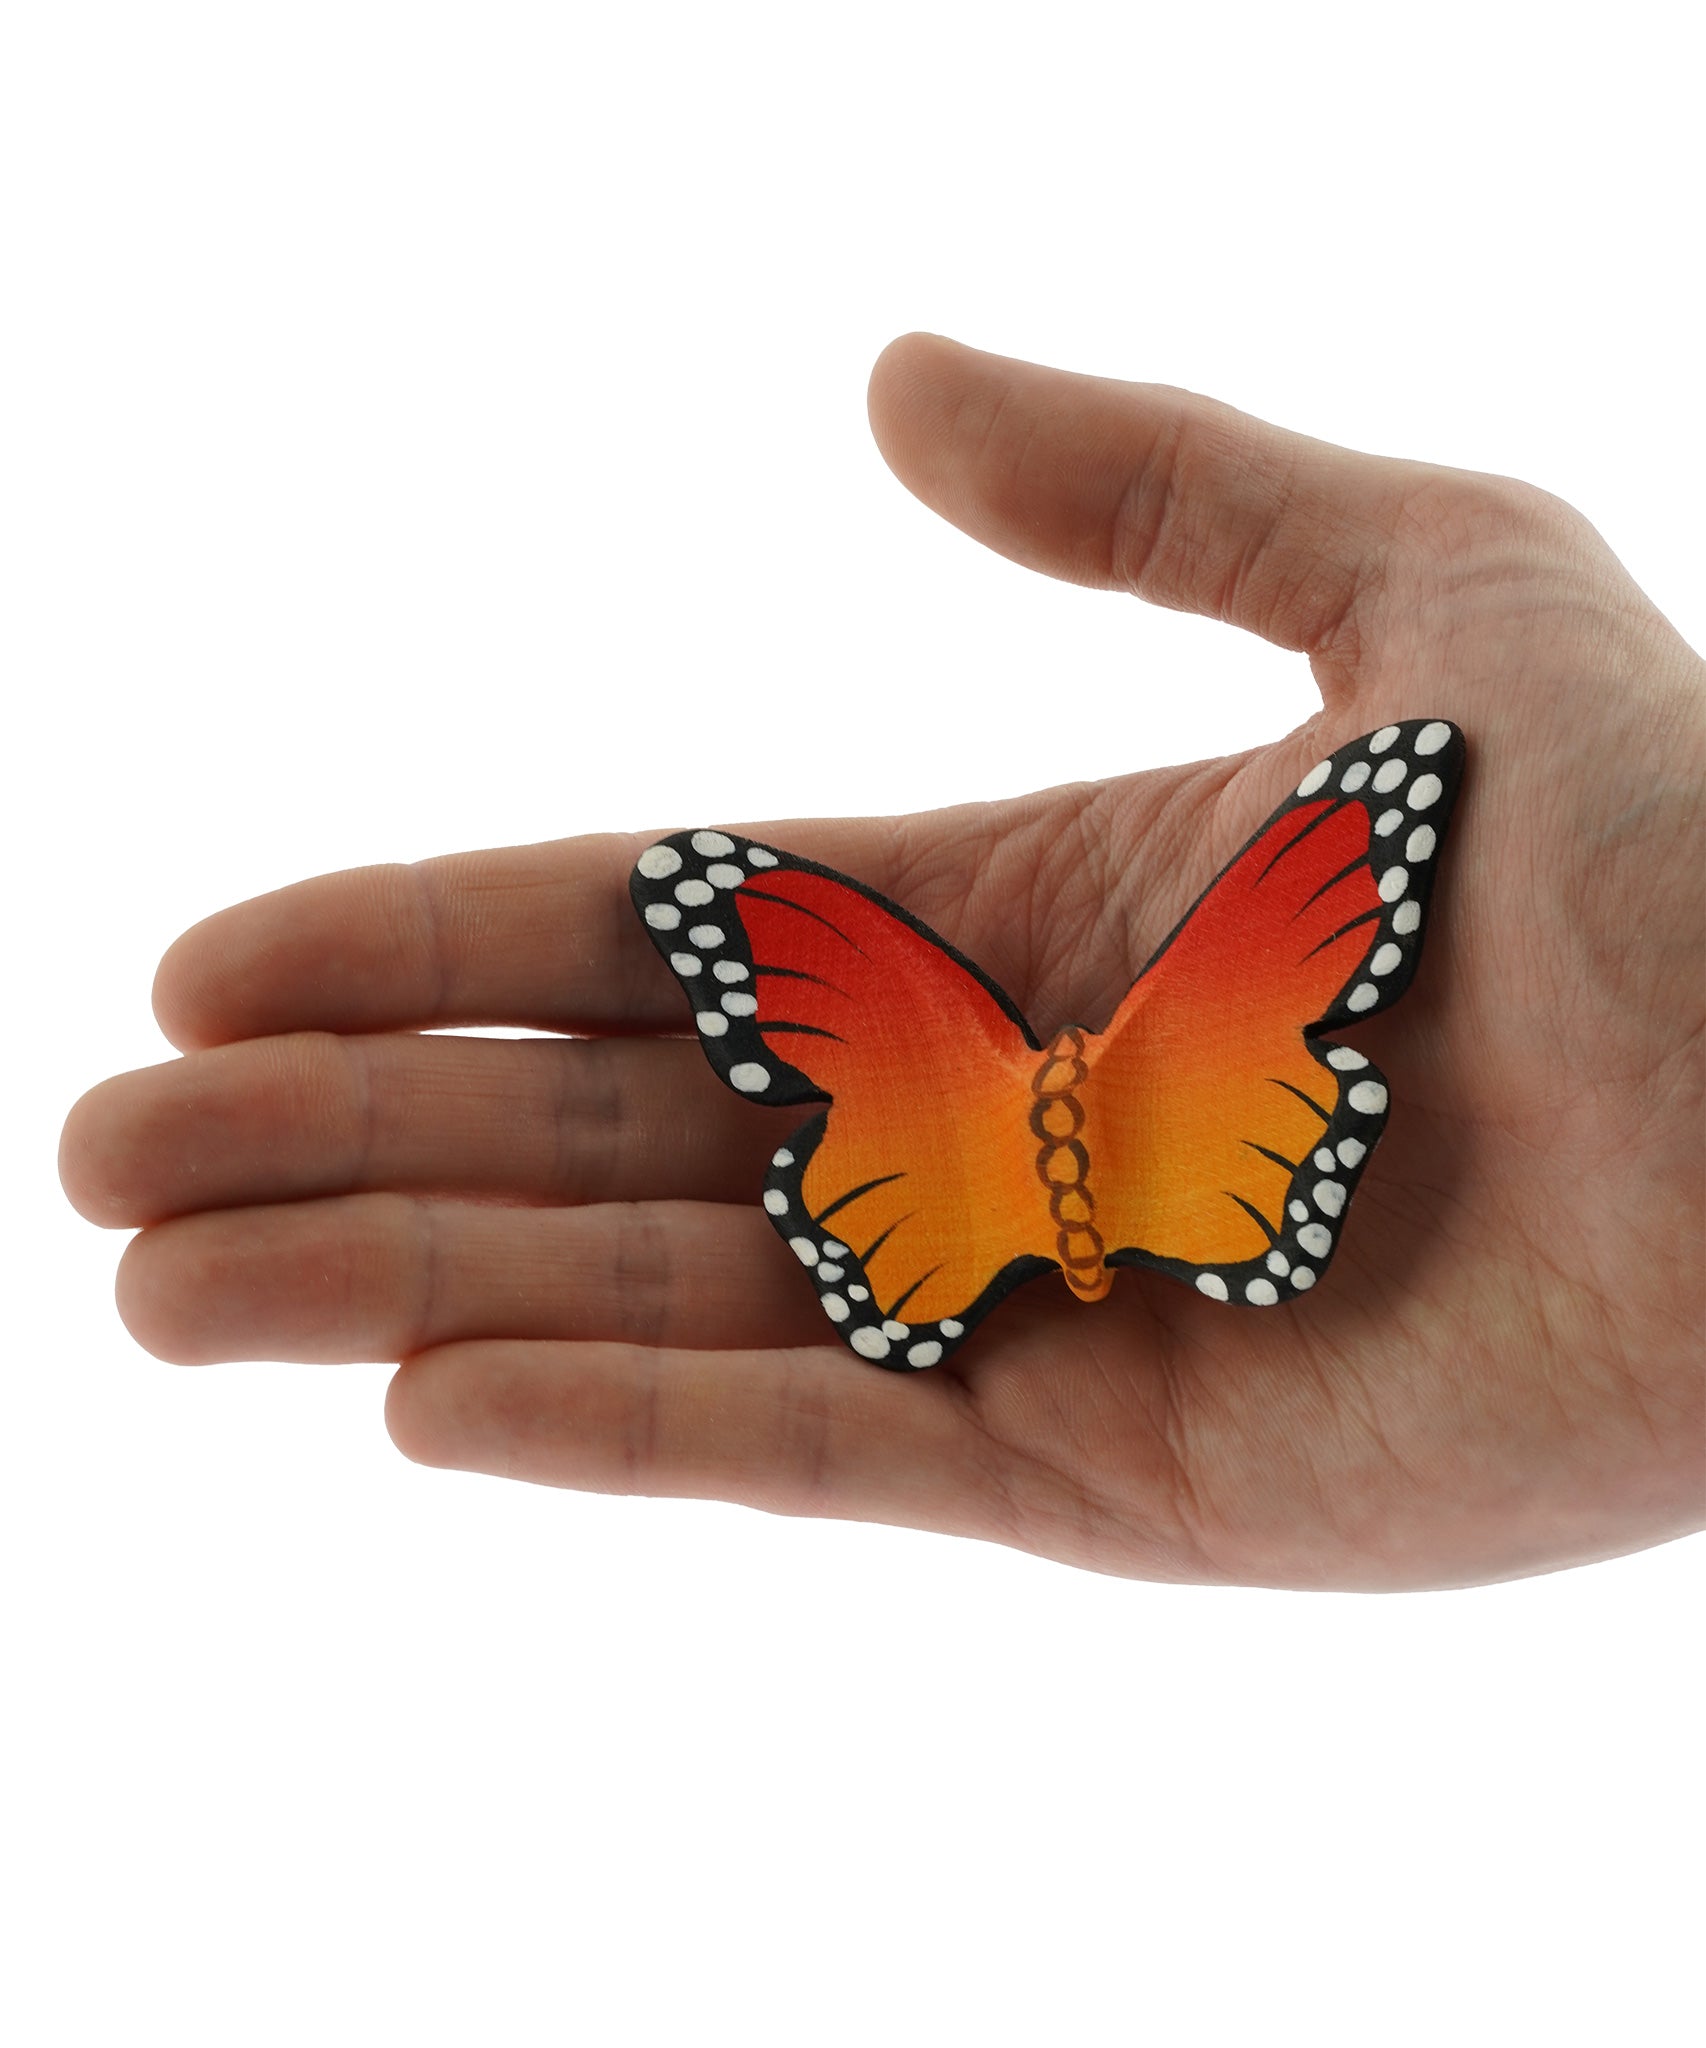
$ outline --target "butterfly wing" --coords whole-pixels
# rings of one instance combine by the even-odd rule
[[[1052,1262],[1053,1229],[1035,1195],[1034,1144],[1016,1104],[1025,1102],[1038,1044],[1012,1002],[940,938],[884,898],[829,870],[728,832],[704,830],[673,835],[642,853],[630,883],[634,902],[656,946],[688,994],[701,1044],[715,1071],[737,1092],[766,1103],[832,1102],[775,1153],[762,1196],[774,1227],[813,1276],[825,1314],[859,1356],[895,1367],[927,1367],[946,1357],[1009,1289]]]
[[[1332,1259],[1342,1219],[1388,1116],[1387,1083],[1362,1053],[1318,1036],[1378,1013],[1402,995],[1416,969],[1438,851],[1463,768],[1462,734],[1442,720],[1410,720],[1364,736],[1317,765],[1192,909],[1134,985],[1102,1040],[1086,1089],[1098,1226],[1110,1263],[1169,1271],[1213,1298],[1270,1306],[1312,1286]]]

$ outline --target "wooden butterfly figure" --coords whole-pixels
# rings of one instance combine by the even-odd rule
[[[1322,760],[1195,904],[1138,977],[1102,1034],[1068,1026],[1044,1048],[1012,1000],[961,953],[886,898],[822,866],[724,830],[679,832],[642,853],[630,885],[638,914],[688,995],[705,1055],[730,1088],[765,1104],[830,1103],[774,1154],[762,1194],[764,1210],[813,1280],[826,1317],[859,1357],[893,1368],[927,1368],[949,1356],[1015,1285],[1055,1267],[1086,1302],[1107,1294],[1118,1266],[1152,1267],[1219,1301],[1266,1307],[1298,1297],[1323,1275],[1388,1110],[1387,1082],[1362,1053],[1319,1036],[1386,1009],[1405,991],[1417,964],[1437,854],[1462,771],[1463,736],[1441,719],[1385,725]]]

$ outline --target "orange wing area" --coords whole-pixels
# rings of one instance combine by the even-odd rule
[[[767,1046],[805,1075],[835,1104],[797,1182],[805,1235],[789,1224],[790,1241],[845,1243],[884,1315],[916,1324],[962,1315],[1006,1266],[1026,1256],[1053,1257],[1054,1229],[1035,1174],[1036,1145],[1024,1116],[1038,1055],[1021,1020],[954,954],[893,910],[827,873],[789,866],[751,877],[735,893],[753,965],[757,1031]]]
[[[1369,862],[1370,818],[1363,804],[1320,801],[1287,809],[1220,877],[1130,991],[1105,1034],[1084,1048],[1091,1070],[1082,1091],[1098,1227],[1105,1243],[1195,1265],[1233,1264],[1265,1255],[1283,1230],[1288,1190],[1333,1121],[1341,1083],[1306,1046],[1303,1028],[1324,1017],[1359,971],[1380,928],[1383,901]]]

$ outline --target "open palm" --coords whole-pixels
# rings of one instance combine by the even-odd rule
[[[882,1520],[1000,1540],[1091,1568],[1150,1577],[1364,1587],[1464,1583],[1605,1556],[1696,1527],[1701,1511],[1703,732],[1706,673],[1578,514],[1540,492],[1498,479],[1347,454],[1179,392],[1055,373],[914,336],[887,351],[872,382],[873,425],[896,473],[947,518],[1027,566],[1221,617],[1311,656],[1324,710],[1283,744],[1253,754],[903,820],[765,824],[764,837],[861,878],[930,923],[1010,991],[1038,1030],[1105,1023],[1134,974],[1205,884],[1321,755],[1374,726],[1427,714],[1464,727],[1472,759],[1416,988],[1356,1039],[1394,1079],[1395,1107],[1326,1287],[1264,1314],[1230,1310],[1156,1275],[1130,1273],[1091,1307],[1048,1278],[1020,1290],[950,1365],[912,1377],[862,1367],[836,1342],[753,1198],[768,1153],[801,1116],[735,1101],[681,1031],[680,995],[632,917],[625,878],[641,840],[584,839],[322,878],[216,915],[173,946],[156,985],[161,1022],[188,1058],[97,1087],[71,1113],[61,1164],[73,1201],[97,1222],[143,1227],[120,1266],[120,1308],[140,1341],[166,1358],[399,1359],[387,1420],[412,1458],[573,1487],[721,1497],[782,1511]],[[420,1036],[428,1028],[498,1021],[591,1035],[515,1042]]]

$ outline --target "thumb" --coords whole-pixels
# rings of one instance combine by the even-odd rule
[[[1211,399],[1173,388],[1070,373],[974,350],[940,336],[915,332],[891,343],[875,365],[868,394],[872,429],[889,467],[923,502],[987,546],[1026,566],[1067,581],[1128,590],[1153,602],[1218,618],[1335,664],[1353,659],[1381,585],[1406,491],[1432,472],[1422,465],[1359,454],[1279,429]]]

